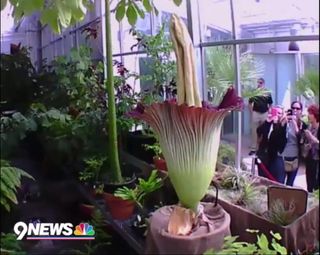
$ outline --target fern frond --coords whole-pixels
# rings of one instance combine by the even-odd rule
[[[34,180],[32,176],[21,169],[11,166],[9,162],[5,160],[1,159],[1,190],[0,188],[1,194],[1,205],[8,211],[10,211],[10,201],[15,204],[19,203],[16,196],[17,190],[21,185],[21,177],[23,176],[31,179]]]

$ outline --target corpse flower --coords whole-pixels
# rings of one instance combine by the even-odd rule
[[[190,107],[185,104],[179,105],[174,101],[166,101],[162,103],[155,103],[149,106],[142,106],[140,103],[134,111],[130,113],[131,116],[144,121],[149,124],[156,134],[158,138],[165,159],[167,164],[169,177],[181,203],[184,207],[196,210],[199,202],[204,196],[209,186],[214,174],[220,140],[221,128],[223,123],[223,119],[233,110],[242,108],[243,103],[242,99],[236,96],[234,88],[230,87],[219,106],[215,107],[207,103],[202,103],[202,107]]]
[[[177,91],[178,97],[177,101],[172,100],[145,106],[138,104],[137,108],[129,114],[133,117],[142,120],[149,124],[156,134],[158,138],[167,165],[169,177],[178,196],[180,203],[183,207],[188,208],[197,213],[199,202],[204,196],[209,186],[214,174],[220,140],[221,129],[225,116],[229,114],[231,110],[239,110],[243,107],[243,102],[242,98],[238,97],[233,87],[229,88],[219,106],[213,106],[208,103],[200,101],[196,76],[193,45],[185,26],[178,16],[173,15],[171,22],[171,34],[177,59],[177,69],[178,73],[177,82]]]

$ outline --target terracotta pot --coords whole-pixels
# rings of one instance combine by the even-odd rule
[[[153,162],[155,166],[158,170],[167,171],[167,167],[166,162],[165,160],[159,157],[155,156],[154,158],[153,156]]]
[[[108,209],[114,219],[123,220],[129,219],[133,214],[135,208],[135,204],[133,201],[125,200],[122,199],[118,197],[116,197],[112,194],[108,193],[103,193],[104,199]]]

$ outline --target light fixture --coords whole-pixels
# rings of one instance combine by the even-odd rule
[[[289,44],[288,49],[288,51],[299,51],[300,50],[298,45],[297,42],[293,41],[292,40]]]

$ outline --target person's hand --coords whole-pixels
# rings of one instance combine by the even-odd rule
[[[266,121],[268,122],[272,122],[273,121],[273,117],[271,113],[272,112],[268,112],[267,118]]]
[[[304,132],[307,138],[310,140],[312,136],[312,134],[310,130],[306,129]]]
[[[290,123],[292,124],[294,129],[296,133],[296,135],[299,131],[299,129],[296,116],[291,116],[294,118],[292,118]]]
[[[304,131],[306,136],[309,141],[309,142],[317,144],[319,144],[319,142],[318,138],[313,135],[310,130],[307,129]]]
[[[283,115],[280,119],[281,126],[284,126],[287,122],[288,124],[288,119],[287,115]]]

